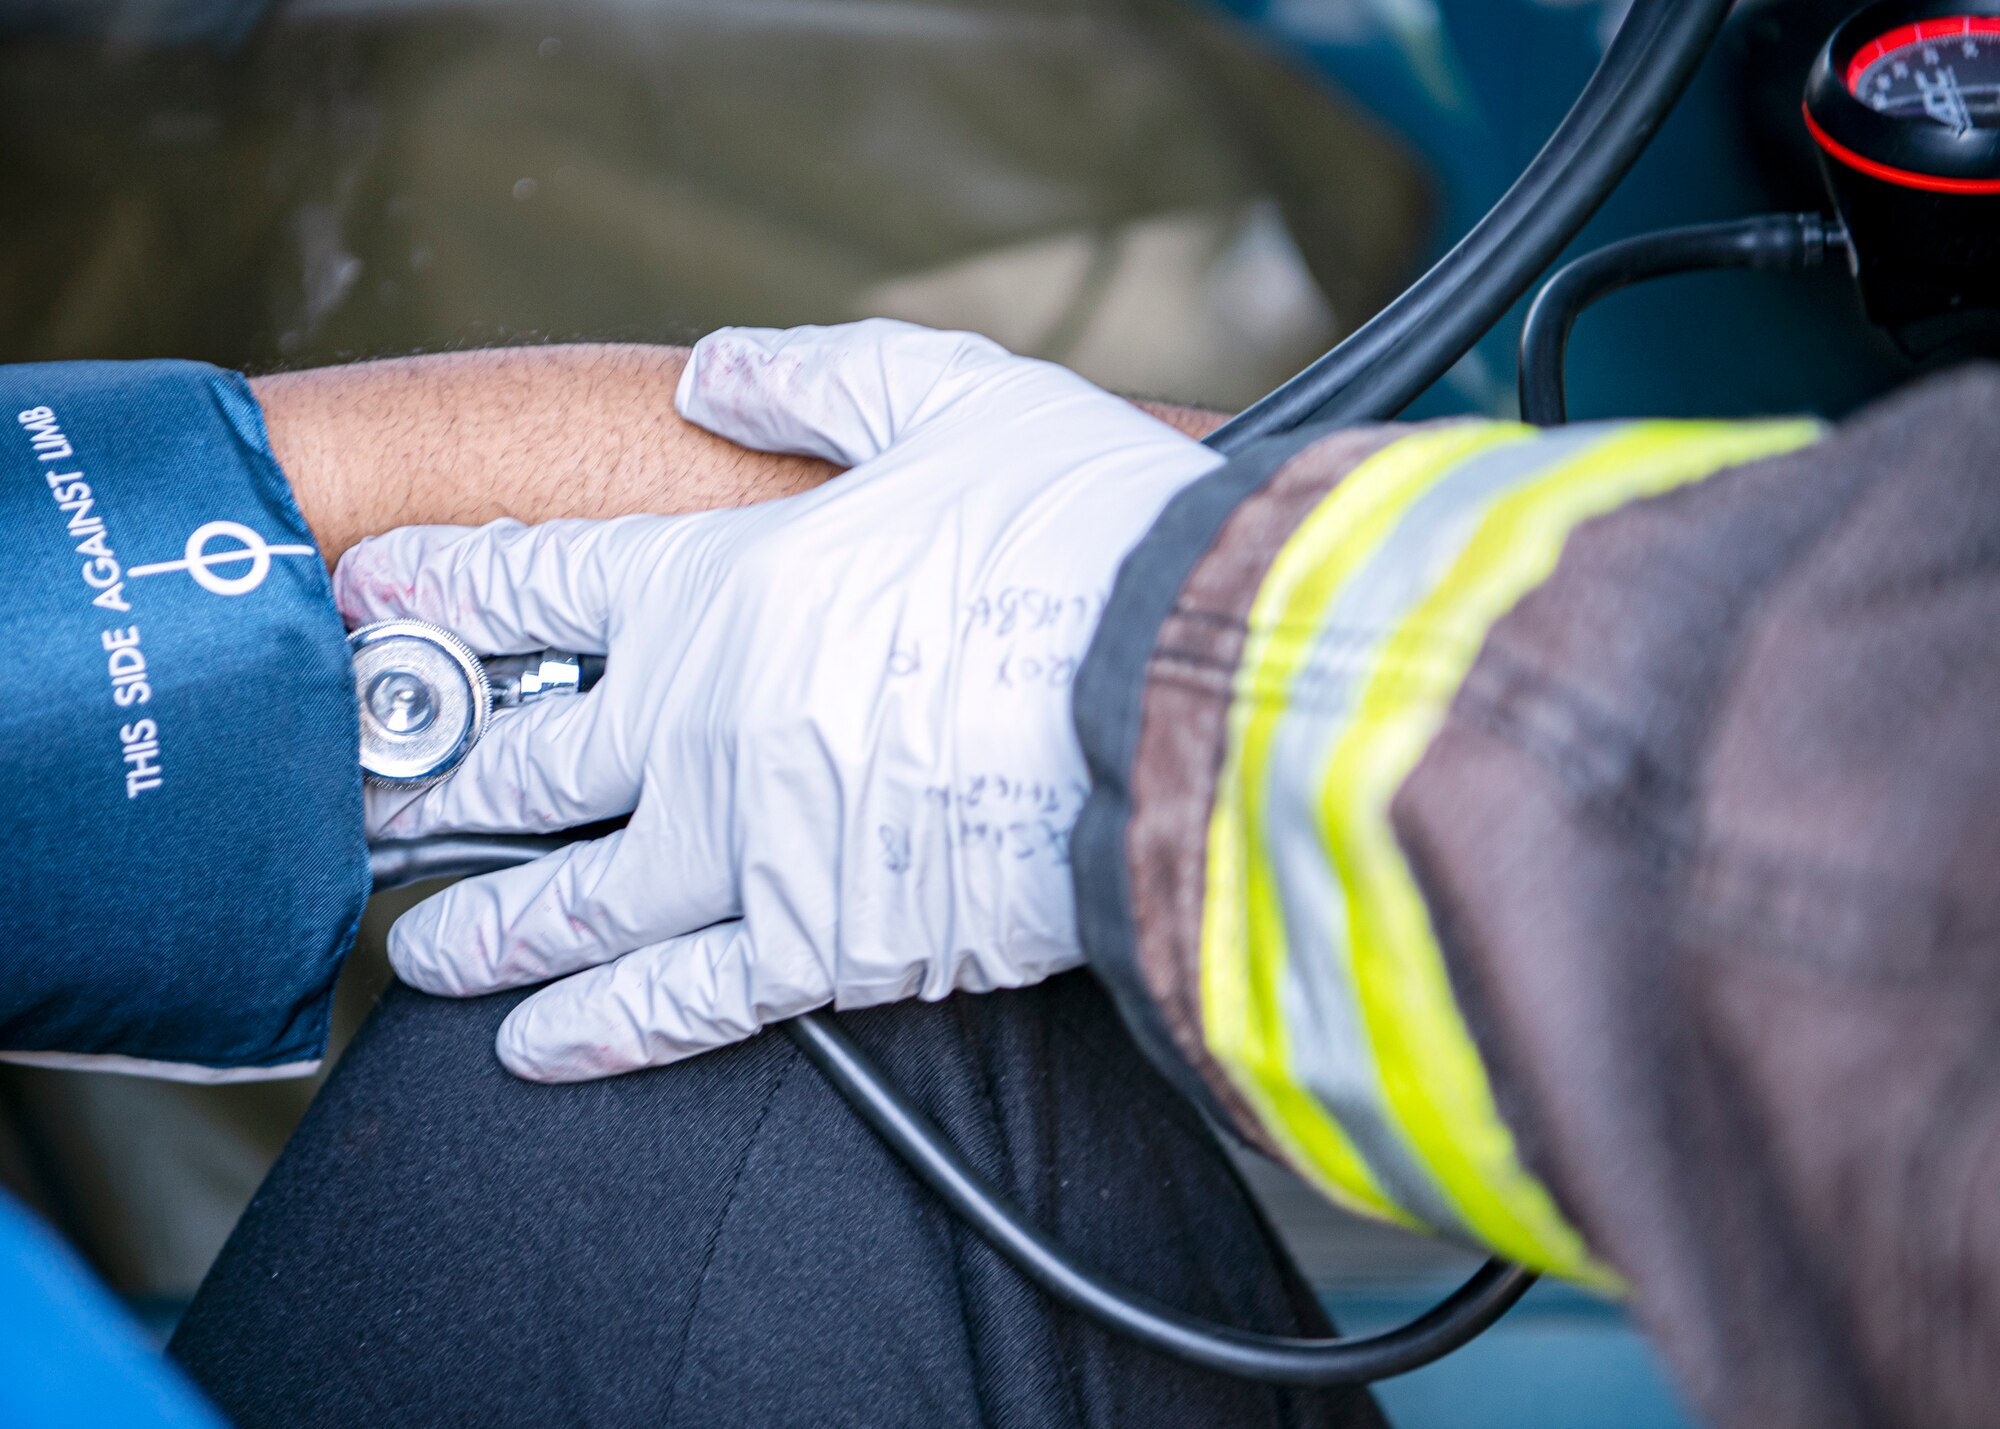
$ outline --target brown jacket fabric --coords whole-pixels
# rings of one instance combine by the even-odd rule
[[[2000,1064],[2000,369],[1965,367],[1894,396],[1811,446],[1621,507],[1573,530],[1552,573],[1491,627],[1432,742],[1394,796],[1393,821],[1504,1119],[1522,1155],[1596,1254],[1617,1270],[1693,1406],[1720,1426],[1980,1425],[2000,1416]],[[1099,787],[1074,844],[1085,945],[1143,1041],[1186,1087],[1257,1142],[1273,1139],[1199,1048],[1200,957],[1166,903],[1202,900],[1200,848],[1222,735],[1204,736],[1197,665],[1225,702],[1246,592],[1193,589],[1246,502],[1276,512],[1288,483],[1321,482],[1380,446],[1353,433],[1251,455],[1172,509],[1127,567],[1079,690],[1078,721]],[[1289,532],[1270,520],[1265,557]]]

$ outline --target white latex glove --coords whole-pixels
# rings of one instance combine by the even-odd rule
[[[1214,453],[1060,367],[1017,358],[979,337],[873,320],[838,328],[720,330],[697,344],[675,397],[682,416],[751,448],[814,455],[854,469],[815,491],[761,506],[676,517],[405,529],[362,543],[340,562],[335,591],[351,621],[411,616],[450,626],[483,654],[552,646],[608,656],[605,679],[586,697],[546,701],[500,719],[451,779],[415,795],[371,793],[370,833],[404,838],[445,831],[541,832],[632,812],[626,830],[448,888],[403,915],[389,934],[390,959],[402,979],[433,994],[468,995],[562,978],[515,1008],[497,1036],[500,1060],[524,1078],[573,1081],[674,1061],[831,1002],[841,1008],[1029,984],[1080,962],[1066,844],[1087,786],[1069,710],[1070,686],[1121,559],[1176,491],[1220,462]]]

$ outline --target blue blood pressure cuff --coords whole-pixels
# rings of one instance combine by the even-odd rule
[[[7,770],[0,792],[0,1057],[218,1080],[309,1070],[325,1048],[333,983],[369,888],[351,666],[325,568],[270,448],[260,411],[243,377],[191,362],[0,366],[0,642],[9,676],[0,706]]]

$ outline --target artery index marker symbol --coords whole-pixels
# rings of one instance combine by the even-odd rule
[[[126,573],[132,578],[185,569],[196,583],[212,593],[227,596],[241,596],[259,587],[269,572],[273,556],[316,556],[318,550],[310,545],[270,545],[255,530],[239,523],[227,520],[206,522],[191,533],[184,548],[184,559],[132,567]],[[218,575],[212,567],[249,560],[250,569],[237,576]],[[208,543],[222,537],[242,543],[237,548],[209,553]]]

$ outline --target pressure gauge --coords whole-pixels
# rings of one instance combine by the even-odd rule
[[[2000,18],[1962,13],[1903,24],[1868,41],[1848,61],[1843,78],[1850,93],[1877,112],[1897,119],[1921,119],[1960,133],[1968,129],[2000,125]]]
[[[1965,355],[2000,350],[2000,0],[1891,0],[1860,10],[1835,32],[1811,69],[1804,111],[1806,125],[1820,151],[1822,172],[1850,237],[1852,258],[1866,309],[1912,356]]]

